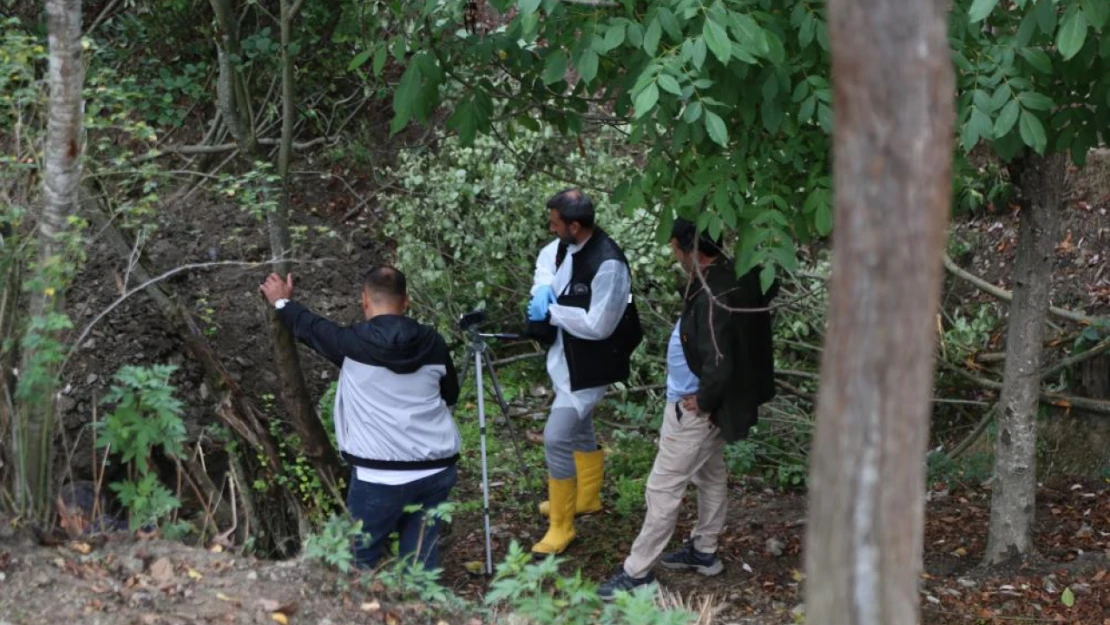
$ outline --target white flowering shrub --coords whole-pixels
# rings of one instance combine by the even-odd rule
[[[583,188],[598,209],[597,222],[623,247],[633,274],[633,286],[646,336],[635,357],[634,383],[650,383],[662,380],[662,355],[671,326],[679,313],[678,275],[668,247],[656,237],[660,207],[640,208],[628,214],[596,188],[612,188],[637,167],[633,157],[616,153],[612,146],[621,144],[602,136],[577,142],[551,133],[518,130],[505,144],[490,136],[480,136],[471,147],[462,147],[455,137],[444,137],[434,150],[403,153],[392,173],[397,188],[382,201],[387,213],[385,232],[396,244],[395,264],[407,274],[415,314],[448,334],[454,333],[459,315],[474,309],[486,309],[489,330],[514,331],[523,325],[537,254],[554,237],[548,230],[547,198],[572,185]]]

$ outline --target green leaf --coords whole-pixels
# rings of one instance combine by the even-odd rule
[[[1045,130],[1041,121],[1033,114],[1027,110],[1023,110],[1021,114],[1019,128],[1022,141],[1037,152],[1043,154],[1047,141]]]
[[[1013,128],[1017,121],[1021,110],[1020,106],[1017,100],[1010,100],[1002,109],[994,124],[993,133],[994,138],[998,138],[1004,136]]]
[[[683,114],[683,119],[686,123],[691,124],[697,121],[701,116],[703,111],[703,107],[702,103],[698,101],[694,101],[687,106]]]
[[[538,10],[542,0],[519,0],[519,8],[521,15],[526,16],[533,14]]]
[[[1064,589],[1061,595],[1061,601],[1066,607],[1070,608],[1074,606],[1075,602],[1075,597],[1073,592],[1070,587]]]
[[[1025,108],[1036,110],[1042,110],[1046,111],[1051,109],[1054,104],[1051,98],[1042,94],[1028,91],[1019,94],[1018,99]]]
[[[1054,33],[1057,23],[1057,2],[1048,0],[1039,0],[1036,4],[1033,10],[1034,14],[1043,33],[1050,36]]]
[[[1085,13],[1080,7],[1073,6],[1067,13],[1057,34],[1056,43],[1062,57],[1066,60],[1073,58],[1082,48],[1087,36],[1088,25]]]
[[[634,103],[635,113],[635,118],[643,117],[647,113],[655,106],[658,100],[659,90],[656,84],[652,83],[643,89],[636,98]]]
[[[588,84],[593,81],[597,74],[599,59],[597,52],[591,48],[587,48],[580,57],[577,64],[578,72],[583,80]]]
[[[703,27],[703,37],[709,48],[720,61],[722,64],[727,64],[731,56],[732,44],[725,29],[719,24],[707,17]]]
[[[977,107],[973,107],[970,119],[970,123],[975,134],[982,138],[989,139],[993,138],[993,125],[988,115]]]
[[[708,52],[707,45],[703,37],[699,37],[694,40],[693,47],[693,61],[696,68],[700,69],[703,65]]]
[[[625,25],[622,23],[618,23],[609,27],[603,39],[603,45],[607,52],[621,45],[625,39]]]
[[[375,77],[380,77],[384,68],[384,66],[388,59],[388,51],[385,45],[378,46],[378,48],[374,56],[372,68]]]
[[[820,104],[817,111],[818,121],[823,130],[827,133],[831,134],[833,131],[833,117],[831,108],[824,104]]]
[[[1110,4],[1105,0],[1082,0],[1081,5],[1089,23],[1092,26],[1097,30],[1101,30],[1107,23],[1110,18]]]
[[[566,53],[562,50],[557,50],[547,56],[542,76],[543,84],[549,85],[564,79],[568,64],[568,59]]]
[[[763,266],[760,272],[760,278],[762,291],[765,292],[769,289],[774,282],[775,276],[775,266],[771,264],[768,264]]]
[[[643,42],[643,48],[648,55],[655,56],[662,33],[661,25],[658,19],[654,19],[648,27],[644,35]]]
[[[682,94],[681,88],[677,80],[673,76],[666,74],[661,74],[658,78],[658,84],[663,90],[678,96]]]
[[[1047,74],[1052,74],[1052,65],[1049,56],[1042,50],[1034,48],[1024,48],[1020,50],[1020,54],[1033,68],[1042,73]]]
[[[406,70],[399,84],[394,93],[393,104],[394,116],[391,126],[391,135],[397,133],[406,126],[414,111],[417,97],[420,91],[421,83],[421,73],[418,65],[414,61]]]
[[[803,122],[807,122],[811,120],[815,111],[817,103],[817,99],[815,95],[810,95],[803,103],[799,112],[799,121]]]
[[[734,24],[739,36],[739,43],[755,51],[759,54],[764,55],[768,54],[769,50],[769,46],[764,31],[753,18],[747,15],[734,15]]]
[[[710,110],[705,110],[704,114],[705,120],[705,126],[710,139],[722,147],[727,147],[728,141],[728,131],[722,118],[716,113]]]
[[[360,53],[353,58],[349,64],[347,70],[352,71],[360,67],[368,61],[375,50],[369,49]]]
[[[832,214],[831,207],[826,203],[818,204],[814,217],[814,224],[818,234],[821,236],[826,236],[831,232],[832,226]]]
[[[781,125],[784,115],[780,106],[775,101],[764,101],[761,107],[761,115],[764,126],[767,131],[772,134],[776,133]]]
[[[991,13],[998,3],[998,0],[974,0],[969,11],[969,18],[971,23],[976,23],[983,20]]]

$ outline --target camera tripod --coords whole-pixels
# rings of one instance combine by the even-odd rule
[[[492,361],[488,357],[486,339],[519,340],[523,338],[519,334],[497,333],[484,333],[480,331],[480,325],[485,319],[484,311],[476,311],[463,315],[458,326],[467,334],[467,349],[460,376],[460,388],[465,381],[471,366],[473,364],[480,435],[485,546],[487,575],[493,574],[490,520],[489,487],[486,436],[486,425],[483,371],[487,372],[491,381],[495,399],[499,405],[523,475],[527,484],[530,473],[520,448],[518,438],[512,424],[508,405],[504,398]],[[534,508],[539,507],[535,492],[531,492]]]

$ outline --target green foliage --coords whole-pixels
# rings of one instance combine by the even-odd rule
[[[1105,138],[1110,120],[1110,42],[1104,27],[1109,12],[1106,3],[1087,0],[1016,0],[1006,11],[999,8],[997,0],[962,0],[955,2],[950,31],[959,84],[958,115],[961,145],[968,153],[982,140],[989,141],[994,151],[1007,161],[1027,147],[1041,154],[1054,151],[1069,152],[1074,163],[1084,165],[1088,150]],[[981,25],[982,20],[990,24],[989,30]]]
[[[269,213],[278,209],[281,195],[281,178],[275,173],[273,164],[265,161],[256,161],[251,168],[240,174],[221,174],[213,187],[217,193],[239,205],[241,209],[259,221],[264,220]]]
[[[484,601],[489,606],[506,606],[515,613],[538,625],[620,624],[637,625],[677,625],[689,622],[691,614],[681,610],[663,610],[655,601],[656,590],[653,586],[643,587],[632,593],[621,593],[614,602],[605,605],[597,595],[597,584],[583,577],[580,570],[569,576],[559,573],[560,559],[551,556],[537,562],[513,540],[504,561],[497,565],[496,574]]]
[[[124,462],[145,461],[153,449],[160,447],[167,456],[178,457],[182,456],[186,432],[181,415],[184,405],[174,396],[176,389],[168,380],[177,367],[173,365],[155,365],[151,367],[123,366],[115,375],[116,382],[102,401],[114,407],[102,424],[97,441],[97,447],[108,447],[121,455]],[[139,467],[145,467],[146,462],[139,462]]]
[[[495,132],[493,120],[510,118],[520,127],[537,128],[539,119],[568,136],[580,134],[595,117],[591,110],[601,101],[615,117],[603,121],[622,126],[631,142],[641,144],[646,154],[642,166],[620,173],[613,198],[629,210],[665,205],[668,209],[655,226],[661,234],[669,228],[672,209],[694,218],[712,233],[737,232],[735,252],[741,272],[758,263],[767,266],[764,284],[769,284],[776,267],[795,268],[794,241],[826,235],[831,227],[831,199],[827,160],[832,117],[827,31],[822,6],[805,1],[751,0],[703,3],[692,0],[655,0],[597,8],[572,3],[499,0],[490,4],[500,12],[520,9],[500,30],[475,34],[464,28],[455,3],[428,3],[398,13],[412,27],[380,46],[413,51],[393,98],[395,133],[412,121],[427,122],[441,103],[454,110],[446,123],[467,145],[479,134]],[[500,58],[496,75],[488,72],[489,58]],[[735,89],[736,84],[752,85],[755,89]]]
[[[640,474],[635,477],[623,474],[616,474],[615,491],[616,498],[613,508],[618,515],[625,517],[642,516],[645,502],[645,481],[643,476],[648,474]]]
[[[362,520],[353,520],[348,516],[331,515],[318,533],[310,533],[305,540],[303,554],[306,559],[313,560],[319,560],[345,573],[352,570],[354,558],[352,549],[352,545],[357,541],[362,540]]]
[[[950,323],[944,331],[943,340],[944,348],[942,352],[950,362],[959,363],[978,352],[989,343],[992,334],[998,326],[999,320],[992,305],[983,305],[970,312],[966,313],[959,309],[954,312]]]
[[[272,482],[300,499],[303,513],[311,525],[320,525],[342,505],[322,481],[319,473],[302,450],[303,446],[299,436],[285,432],[282,423],[275,418],[270,420],[268,428],[278,447],[277,451],[280,462],[280,469],[269,476]],[[264,410],[270,414],[274,409],[274,398],[270,393],[262,396]],[[267,492],[272,484],[257,479],[253,486],[256,491]],[[259,463],[264,467],[267,459],[261,450],[257,451]],[[343,489],[344,484],[342,478],[338,478],[337,488]]]
[[[158,448],[169,458],[181,458],[186,437],[185,425],[181,417],[183,406],[174,396],[176,389],[170,382],[170,377],[177,367],[173,365],[155,365],[151,367],[123,366],[114,377],[116,381],[102,403],[115,406],[105,420],[98,424],[96,446],[118,454],[138,473],[137,478],[110,484],[110,488],[118,494],[121,502],[129,511],[131,529],[155,523],[175,511],[180,505],[179,500],[159,480],[150,455]]]

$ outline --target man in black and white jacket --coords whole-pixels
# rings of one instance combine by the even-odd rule
[[[355,549],[356,564],[363,568],[373,567],[382,559],[393,531],[399,534],[399,556],[420,561],[426,569],[438,566],[438,522],[423,513],[445,502],[456,481],[456,467],[461,439],[449,407],[456,403],[459,392],[457,374],[444,338],[432,328],[405,316],[408,302],[405,276],[393,267],[378,266],[365,274],[360,298],[366,321],[343,328],[292,300],[293,279],[271,274],[260,289],[296,338],[341,368],[334,406],[335,435],[343,458],[353,467],[346,505],[354,518],[362,521],[362,531],[368,535]],[[413,506],[421,506],[421,512],[405,512]]]

